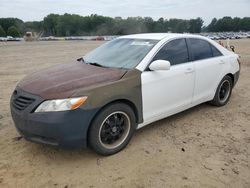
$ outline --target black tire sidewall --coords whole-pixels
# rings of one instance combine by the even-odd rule
[[[232,79],[230,76],[225,76],[221,81],[216,91],[215,97],[214,98],[212,102],[214,105],[219,106],[223,106],[227,104],[231,96],[232,90],[233,85],[231,84],[233,84]],[[228,97],[226,101],[225,102],[221,102],[220,98],[219,97],[220,88],[221,84],[226,80],[228,80],[230,84],[230,89]]]
[[[91,148],[97,153],[103,155],[111,155],[116,153],[126,147],[130,140],[131,139],[136,127],[136,120],[134,112],[131,107],[126,104],[122,103],[115,103],[105,107],[97,114],[92,123],[89,130],[88,135],[88,143]],[[112,149],[108,149],[103,146],[100,142],[99,137],[99,131],[101,127],[102,123],[106,117],[107,117],[115,111],[119,111],[123,112],[127,114],[130,120],[130,129],[128,135],[122,144],[117,147]]]

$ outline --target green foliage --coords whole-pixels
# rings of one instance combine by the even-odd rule
[[[203,23],[204,23],[202,19],[200,17],[196,19],[191,19],[189,22],[189,32],[192,33],[200,33],[202,28]]]
[[[89,16],[85,16],[85,17],[74,14],[66,14],[62,15],[54,14],[49,14],[40,22],[27,22],[23,23],[24,29],[17,27],[23,35],[27,31],[33,31],[37,32],[44,31],[45,36],[69,36],[92,35],[122,35],[135,33],[156,32],[177,32],[181,33],[186,32],[200,32],[202,25],[203,21],[199,18],[191,20],[173,19],[168,20],[161,18],[155,22],[151,17],[128,17],[127,19],[123,19],[119,17],[114,18],[102,16],[94,14]],[[6,18],[5,21],[6,21],[7,29],[12,25],[17,26],[16,22],[21,23],[18,19],[12,18]]]
[[[208,24],[207,30],[213,32],[217,31],[218,29],[217,28],[217,24],[218,20],[215,18],[213,18],[213,19],[209,25]]]
[[[56,28],[58,23],[59,15],[57,14],[50,14],[44,18],[43,23],[43,28],[45,32],[49,35],[51,35],[55,36],[56,34]]]
[[[0,18],[0,24],[2,27],[1,35],[8,33],[9,28],[13,26],[15,27],[15,35],[24,35],[28,31],[39,32],[43,31],[45,36],[70,36],[93,35],[122,35],[135,33],[156,32],[166,32],[189,33],[199,33],[202,31],[214,32],[225,31],[250,31],[250,17],[242,18],[237,18],[226,17],[219,19],[214,18],[210,24],[206,27],[203,27],[203,20],[199,18],[187,20],[181,19],[167,19],[161,18],[155,21],[150,17],[130,17],[123,19],[120,17],[111,18],[94,14],[89,16],[82,16],[74,14],[66,14],[62,15],[54,14],[49,14],[41,21],[23,22],[22,20],[15,18]]]
[[[21,32],[23,34],[25,31],[25,26],[23,21],[19,19],[15,18],[0,18],[0,24],[5,31],[6,33],[7,31],[11,26],[16,26],[14,27],[18,28],[19,32]]]
[[[0,24],[3,23],[3,28],[6,32],[10,26],[16,26],[22,35],[27,31],[33,31],[37,32],[44,31],[45,36],[69,36],[92,35],[122,35],[135,33],[156,32],[177,32],[181,33],[186,32],[200,32],[203,22],[200,18],[189,20],[176,19],[164,20],[164,18],[160,18],[159,20],[155,21],[150,17],[128,17],[127,19],[123,19],[119,17],[114,18],[102,16],[94,14],[89,16],[85,16],[85,17],[74,14],[66,14],[62,15],[54,14],[49,14],[42,21],[26,22],[25,23],[18,19],[14,18],[4,18],[0,19]]]
[[[215,17],[212,21],[208,26],[207,29],[210,32],[221,32],[236,31],[234,32],[243,31],[250,31],[250,17],[241,18],[235,17],[236,18],[228,17],[224,17],[218,20]]]
[[[34,31],[38,32],[43,30],[43,22],[39,21],[33,21],[31,22],[26,22],[24,23],[25,27],[25,31],[30,31],[28,32],[32,31],[36,32]]]
[[[244,18],[239,21],[240,29],[243,31],[250,31],[250,17],[246,17]]]
[[[12,26],[8,28],[7,33],[8,36],[16,37],[20,37],[20,33],[16,27],[14,26]]]
[[[4,30],[0,24],[0,37],[5,37],[6,35],[5,31]]]

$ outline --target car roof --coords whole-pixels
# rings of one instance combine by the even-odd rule
[[[120,38],[124,38],[141,39],[145,39],[158,40],[169,39],[179,37],[190,37],[201,38],[205,38],[203,37],[198,35],[186,34],[170,33],[145,33],[141,34],[138,34],[128,35],[120,37]]]
[[[144,34],[139,34],[127,35],[119,37],[119,38],[136,39],[143,39],[154,40],[158,40],[160,43],[163,42],[173,39],[178,38],[194,38],[201,39],[205,40],[209,42],[219,49],[220,52],[225,55],[227,54],[231,54],[234,53],[225,48],[221,46],[221,45],[214,41],[208,38],[197,34],[198,35],[192,34],[188,34],[170,33],[142,33]]]

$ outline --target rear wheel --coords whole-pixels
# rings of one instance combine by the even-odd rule
[[[231,95],[232,89],[232,78],[229,76],[225,76],[220,83],[216,91],[216,93],[213,100],[210,102],[212,105],[219,106],[223,106],[228,103],[229,100]]]
[[[132,136],[135,129],[135,116],[133,111],[128,105],[121,103],[116,103],[106,107],[97,115],[92,124],[89,131],[88,137],[88,141],[90,146],[93,150],[99,154],[104,155],[111,155],[118,152],[124,148],[129,142]]]

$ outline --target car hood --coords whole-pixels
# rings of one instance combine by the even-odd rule
[[[79,89],[83,89],[86,87],[92,87],[99,84],[103,84],[103,83],[116,81],[122,78],[127,71],[126,70],[111,68],[106,68],[89,65],[79,62],[71,63],[63,64],[51,67],[31,74],[27,76],[21,81],[18,83],[18,87],[32,94],[38,95],[45,99],[54,99],[67,98],[71,96]]]

